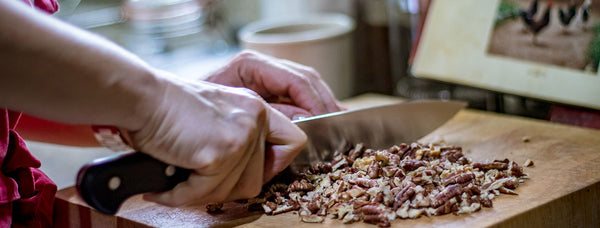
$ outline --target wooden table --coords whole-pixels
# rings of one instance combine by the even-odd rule
[[[466,109],[458,113],[454,118],[421,140],[429,141],[438,136],[450,144],[461,146],[466,149],[465,155],[476,161],[508,158],[521,164],[527,159],[534,160],[535,166],[525,168],[531,179],[520,185],[516,191],[519,196],[503,195],[494,199],[494,206],[469,215],[448,215],[433,217],[424,217],[412,220],[397,220],[392,222],[392,226],[430,227],[434,226],[455,227],[600,227],[600,131],[558,124],[537,120]],[[327,219],[322,225],[300,223],[296,214],[288,213],[272,216],[249,212],[236,204],[226,204],[224,214],[208,215],[202,206],[181,208],[170,208],[143,201],[140,197],[135,197],[125,202],[117,216],[103,215],[90,208],[78,197],[73,187],[58,191],[56,203],[56,227],[147,227],[151,226],[166,227],[227,227],[237,225],[244,227],[293,227],[338,226],[349,227],[336,220]],[[398,101],[384,97],[367,95],[348,102],[349,106],[353,108]],[[359,222],[349,226],[371,226]],[[523,137],[529,138],[529,142],[524,142]]]

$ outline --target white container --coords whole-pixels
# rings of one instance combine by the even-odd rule
[[[353,67],[352,38],[351,33],[355,26],[353,20],[346,15],[338,14],[318,14],[314,15],[308,15],[301,18],[292,18],[286,19],[272,18],[254,22],[244,27],[238,34],[243,48],[255,50],[262,53],[300,63],[312,67],[318,71],[338,99],[346,98],[352,96],[353,80]]]

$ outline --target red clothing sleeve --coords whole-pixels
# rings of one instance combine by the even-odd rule
[[[53,223],[53,205],[57,187],[45,174],[38,169],[41,166],[40,161],[33,157],[26,147],[24,140],[13,130],[20,114],[2,109],[0,109],[0,227],[51,227]]]
[[[37,8],[49,14],[52,14],[58,11],[59,7],[59,6],[56,0],[34,0],[33,5]],[[22,0],[26,3],[31,6],[32,6],[31,0]]]

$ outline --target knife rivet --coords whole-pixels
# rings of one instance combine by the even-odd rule
[[[174,175],[176,171],[175,167],[171,165],[170,165],[166,167],[165,171],[165,175],[169,177]]]
[[[109,189],[114,191],[115,190],[120,186],[121,182],[120,178],[116,176],[109,178],[108,187]]]

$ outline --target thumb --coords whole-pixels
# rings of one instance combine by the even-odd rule
[[[266,142],[268,143],[265,160],[264,169],[264,182],[268,181],[278,173],[287,167],[298,153],[303,149],[307,141],[307,137],[301,129],[290,121],[287,117],[280,112],[274,109],[270,109],[269,118],[269,132],[267,135]]]

